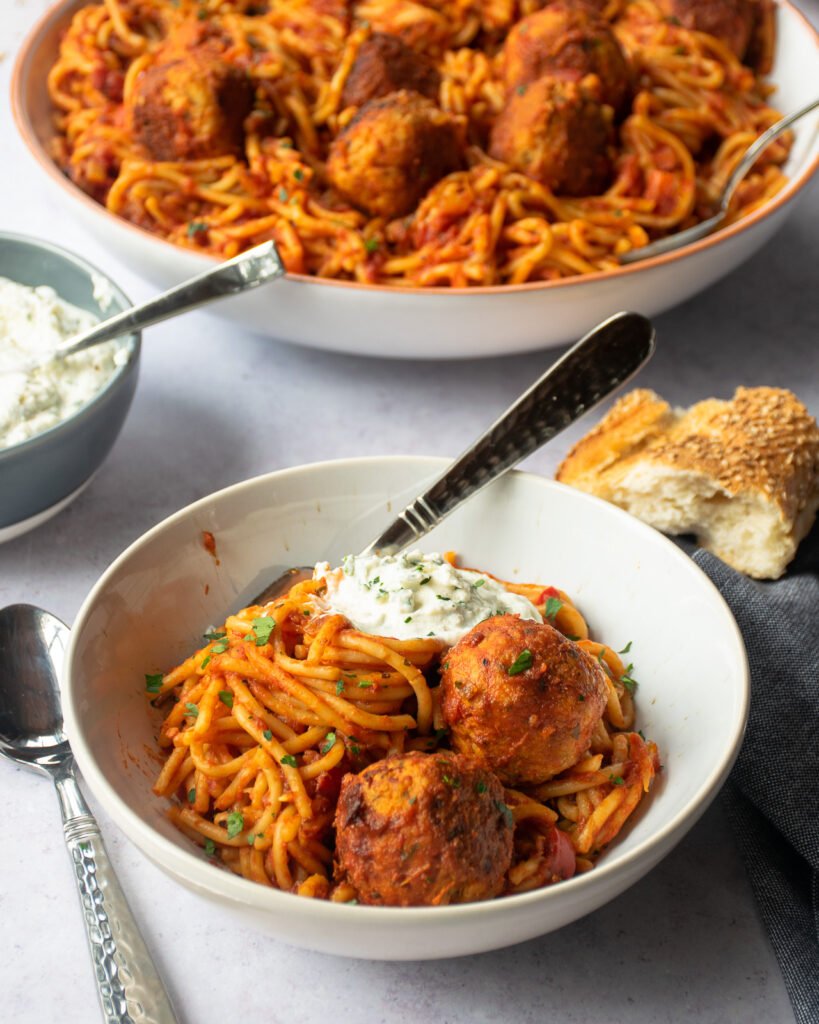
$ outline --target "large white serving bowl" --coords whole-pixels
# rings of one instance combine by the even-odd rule
[[[617,310],[632,309],[651,317],[689,298],[740,265],[764,244],[782,224],[819,165],[819,138],[816,119],[808,118],[795,127],[796,141],[787,167],[790,183],[767,205],[711,237],[670,254],[613,271],[554,282],[476,289],[407,289],[329,281],[293,274],[277,283],[274,291],[266,288],[215,306],[214,314],[254,331],[297,344],[370,356],[437,359],[488,356],[541,349],[572,341]],[[89,0],[61,0],[39,22],[22,48],[13,74],[12,99],[18,130],[60,198],[70,197],[72,210],[98,238],[158,286],[170,286],[208,267],[213,258],[168,243],[108,212],[69,181],[49,158],[49,144],[54,134],[53,115],[46,88],[46,76],[57,52],[61,33],[74,11]],[[778,86],[771,103],[788,113],[814,99],[819,78],[819,36],[797,9],[781,0],[777,10],[778,46],[771,80]]]
[[[198,644],[205,629],[245,602],[285,566],[308,564],[359,549],[445,462],[437,458],[383,457],[314,464],[259,477],[204,498],[156,526],[121,555],[98,582],[79,611],[67,660],[63,698],[68,735],[85,779],[110,816],[150,859],[197,895],[232,909],[240,920],[289,943],[318,951],[372,959],[435,959],[501,948],[556,929],[590,912],[627,889],[672,849],[710,804],[736,757],[748,707],[748,670],[741,636],[724,601],[702,572],[668,540],[629,515],[588,495],[530,475],[513,473],[487,489],[427,538],[426,551],[456,549],[467,563],[509,578],[559,585],[575,597],[594,634],[620,649],[630,640],[638,678],[638,726],[659,744],[664,768],[648,800],[592,872],[532,893],[467,905],[427,908],[384,908],[333,904],[262,887],[215,866],[164,817],[168,805],[150,792],[157,771],[155,726],[145,694],[144,673],[172,667]],[[203,546],[202,531],[214,534],[218,561]]]

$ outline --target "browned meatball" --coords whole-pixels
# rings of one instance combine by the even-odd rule
[[[508,785],[541,783],[574,764],[589,747],[591,735],[606,706],[607,686],[604,671],[595,660],[551,626],[505,614],[485,621],[472,629],[446,654],[441,685],[443,714],[450,731],[453,746],[499,776]]]
[[[504,76],[507,89],[512,90],[549,74],[578,80],[590,74],[598,75],[601,89],[600,98],[619,112],[624,110],[631,92],[631,75],[628,62],[608,24],[591,9],[583,4],[556,2],[522,20],[509,32],[504,48]]]
[[[755,19],[755,6],[752,0],[659,0],[659,7],[666,16],[677,19],[684,27],[712,35],[721,41],[740,59],[745,55],[754,29]]]
[[[415,752],[380,760],[356,775],[349,774],[344,777],[335,817],[337,877],[353,886],[361,903],[376,905],[409,906],[460,903],[492,898],[502,891],[512,855],[512,818],[499,780],[490,772],[475,765],[469,758],[446,751],[429,754]]]
[[[327,174],[332,185],[353,204],[371,215],[393,218],[409,213],[433,184],[461,165],[461,149],[459,127],[455,119],[415,92],[403,90],[366,104],[333,142],[327,165]]]
[[[229,65],[206,47],[199,47],[180,57],[150,66],[137,78],[129,103],[129,114],[134,134],[156,160],[171,161],[200,159],[241,152],[244,138],[243,121],[253,105],[253,88],[245,72]]]
[[[492,128],[489,151],[492,156],[540,182],[556,193],[574,196],[597,194],[606,188],[612,173],[611,146],[613,142],[611,108],[600,104],[580,86],[548,76],[514,91]]]
[[[363,42],[345,83],[342,95],[342,106],[362,106],[369,101],[402,89],[412,90],[433,100],[437,98],[440,81],[440,76],[434,65],[402,42],[397,36],[383,33],[374,33],[370,38]]]

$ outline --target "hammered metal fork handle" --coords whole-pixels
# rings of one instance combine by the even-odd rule
[[[88,942],[93,961],[97,990],[106,1024],[178,1024],[162,981],[146,947],[106,852],[98,825],[82,795],[73,774],[73,764],[68,763],[54,779],[62,811],[65,840],[71,857],[82,908]]]
[[[597,326],[562,357],[421,495],[408,505],[388,528],[365,549],[364,554],[392,555],[422,538],[470,497],[532,453],[630,379],[650,357],[654,349],[654,331],[648,319],[634,313],[619,313]]]

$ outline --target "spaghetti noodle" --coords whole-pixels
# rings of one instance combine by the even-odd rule
[[[771,88],[717,39],[664,16],[652,0],[612,0],[603,9],[630,63],[636,86],[628,115],[618,123],[613,183],[601,194],[569,198],[488,155],[488,132],[505,105],[501,46],[511,26],[542,5],[540,0],[449,0],[435,5],[399,0],[263,0],[106,0],[79,9],[65,35],[47,81],[59,128],[53,157],[70,177],[111,212],[174,243],[227,258],[267,239],[275,240],[289,272],[396,286],[483,286],[555,279],[615,268],[618,255],[709,216],[722,187],[748,145],[781,116],[766,103]],[[328,186],[328,149],[356,112],[343,104],[344,88],[361,46],[374,32],[395,34],[434,61],[440,79],[437,101],[441,109],[461,121],[467,138],[463,168],[447,174],[429,188],[410,216],[392,220],[366,215]],[[140,83],[167,53],[168,41],[181,34],[175,60],[194,61],[196,29],[219,39],[220,58],[249,81],[253,97],[237,151],[157,161],[135,137],[129,106]],[[780,169],[790,144],[784,136],[770,147],[738,191],[731,216],[740,218],[767,201],[786,181]],[[772,18],[763,19],[757,51],[768,64],[773,44]],[[180,125],[191,113],[180,111]]]
[[[175,824],[211,857],[247,879],[302,895],[350,902],[357,894],[344,879],[334,878],[334,819],[342,778],[392,755],[448,750],[447,730],[436,685],[443,642],[436,638],[399,640],[363,634],[324,606],[325,581],[321,579],[296,584],[284,597],[265,607],[252,607],[228,618],[222,629],[206,634],[207,644],[166,675],[147,675],[147,688],[158,704],[173,700],[158,736],[166,758],[153,790],[172,801],[170,815]],[[590,747],[573,766],[541,785],[505,789],[505,801],[514,824],[514,852],[504,885],[505,893],[521,892],[556,881],[552,857],[556,825],[574,850],[571,872],[591,869],[600,850],[613,840],[651,785],[658,766],[656,746],[634,731],[633,683],[629,668],[611,648],[589,639],[585,621],[563,592],[538,586],[505,584],[509,591],[529,598],[555,627],[599,662],[606,672],[606,707],[594,728]]]

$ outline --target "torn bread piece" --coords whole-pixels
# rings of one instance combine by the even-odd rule
[[[756,578],[777,578],[782,574],[814,522],[819,502],[819,428],[804,406],[788,390],[760,387],[738,388],[732,401],[707,399],[686,410],[674,410],[651,390],[635,390],[618,401],[601,422],[571,450],[557,471],[557,480],[611,501],[666,534],[696,533],[699,544],[738,570]]]

